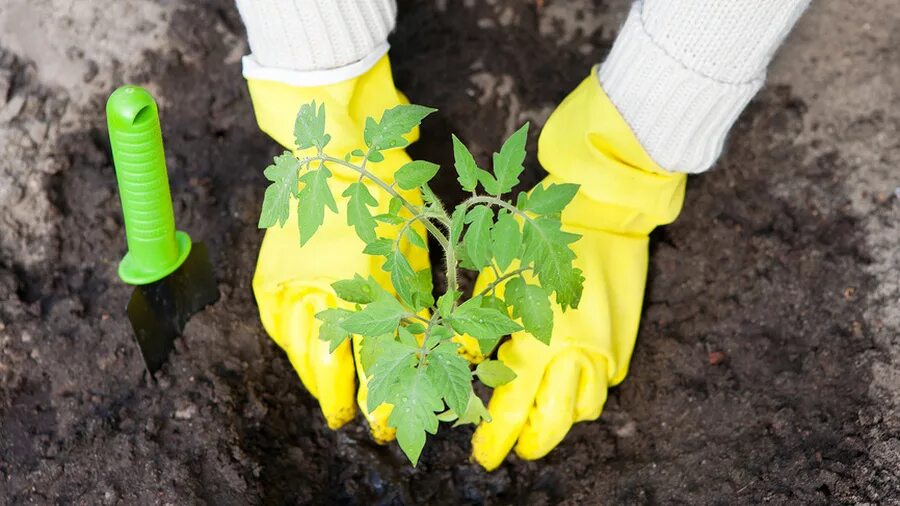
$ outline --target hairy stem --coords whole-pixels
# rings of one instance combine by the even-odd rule
[[[393,197],[399,199],[403,206],[409,210],[415,218],[422,222],[426,228],[445,249],[448,241],[446,236],[427,218],[423,214],[419,208],[406,199],[390,185],[375,176],[364,167],[365,160],[362,167],[341,159],[322,154],[316,156],[301,160],[301,163],[316,160],[340,165],[356,171],[376,184]]]
[[[485,287],[482,291],[474,296],[475,297],[483,296],[493,291],[494,289],[505,281],[511,278],[519,275],[527,271],[532,269],[532,267],[524,267],[509,272],[500,276],[492,282]]]

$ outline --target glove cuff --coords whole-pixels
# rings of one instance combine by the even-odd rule
[[[672,222],[678,216],[683,201],[686,179],[685,174],[671,173],[659,167],[647,153],[600,85],[595,70],[590,75],[565,99],[549,118],[540,136],[538,146],[538,158],[543,167],[556,179],[581,185],[579,194],[563,215],[563,221],[570,225],[621,233],[646,234],[656,226]],[[602,212],[595,211],[597,204],[605,204]],[[579,217],[591,220],[580,224]]]

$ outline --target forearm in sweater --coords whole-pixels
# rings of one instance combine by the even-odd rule
[[[809,0],[640,0],[634,3],[627,19],[598,75],[603,87],[651,157],[663,168],[676,172],[695,173],[707,170],[719,156],[728,132],[747,103],[763,85],[769,61],[808,4]]]
[[[371,68],[388,50],[387,37],[395,26],[397,9],[395,0],[235,0],[246,27],[251,53],[243,59],[244,76],[248,78],[274,80],[301,86],[315,86],[335,83],[361,75]]]

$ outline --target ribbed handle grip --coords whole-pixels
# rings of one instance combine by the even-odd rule
[[[184,233],[176,232],[157,106],[152,96],[144,89],[134,86],[125,86],[116,90],[109,98],[106,108],[108,127],[124,219],[128,252],[119,267],[119,275],[126,282],[133,284],[146,284],[160,279],[175,270],[185,258],[190,247],[190,241]]]

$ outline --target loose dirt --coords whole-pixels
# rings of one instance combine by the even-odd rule
[[[327,429],[314,401],[259,323],[250,284],[262,232],[255,226],[265,185],[261,170],[279,149],[257,130],[238,61],[247,50],[239,17],[230,1],[66,0],[7,0],[0,11],[0,504],[759,504],[900,504],[900,140],[900,14],[891,0],[816,2],[776,59],[768,85],[743,114],[715,171],[690,179],[684,211],[675,224],[655,232],[644,316],[629,378],[611,393],[601,420],[579,424],[549,457],[532,463],[511,456],[497,472],[487,473],[468,461],[470,429],[445,429],[428,444],[418,468],[410,468],[397,447],[373,444],[361,419],[336,432]],[[484,160],[524,120],[539,128],[557,103],[606,55],[629,2],[491,0],[417,2],[401,1],[399,27],[391,39],[396,81],[414,102],[439,107],[412,154],[450,166],[449,133],[456,132]],[[125,245],[102,109],[107,94],[125,81],[148,86],[159,99],[178,224],[209,246],[221,286],[221,301],[192,319],[155,385],[144,376],[124,311],[131,290],[116,279],[116,265]],[[534,154],[537,129],[533,128],[524,189],[543,178]],[[452,188],[453,175],[444,171],[441,187]]]

